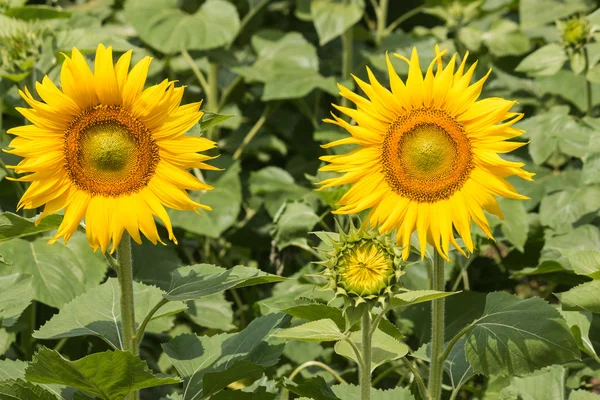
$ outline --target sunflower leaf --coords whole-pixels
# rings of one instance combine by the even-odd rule
[[[146,362],[129,352],[116,350],[93,354],[75,361],[68,361],[57,352],[43,347],[35,356],[25,372],[25,376],[28,381],[49,384],[60,384],[76,388],[96,396],[103,400],[123,400],[131,391],[182,382],[179,378],[162,376],[155,376],[148,368]]]
[[[557,310],[540,298],[520,299],[513,295],[500,292],[494,292],[487,295],[483,316],[472,323],[473,328],[465,337],[465,348],[466,356],[475,373],[489,376],[502,375],[516,375],[530,373],[540,368],[556,363],[580,359],[580,351],[565,321]]]
[[[21,274],[15,274],[1,277],[0,278],[0,326],[10,327],[15,324],[21,314],[31,302],[34,296],[32,284],[32,277]]]
[[[287,325],[290,317],[282,313],[265,316],[255,319],[241,332],[234,334],[221,334],[213,336],[198,336],[191,334],[180,335],[163,345],[165,353],[184,380],[183,400],[206,398],[204,391],[204,377],[208,375],[214,379],[230,380],[233,375],[240,377],[237,362],[248,361],[258,366],[267,367],[276,364],[283,351],[284,346],[283,342],[273,337],[273,331]],[[206,389],[211,388],[211,392],[216,393],[222,386],[213,381],[207,383]],[[254,367],[249,372],[254,373]]]
[[[312,342],[336,341],[345,339],[345,336],[333,320],[329,319],[321,319],[316,321],[312,321],[298,326],[286,329],[275,334],[276,337],[295,340]]]
[[[206,50],[216,48],[228,44],[234,40],[240,27],[240,22],[236,7],[228,1],[222,0],[207,0],[194,14],[189,14],[178,8],[177,0],[132,0],[125,3],[125,14],[142,40],[154,48],[164,53],[172,54],[185,50]]]
[[[231,289],[267,283],[283,281],[285,278],[279,276],[266,273],[258,269],[239,265],[229,269],[207,264],[199,264],[180,268],[173,272],[170,288],[165,295],[165,298],[174,301],[180,300],[184,301],[202,298]]]
[[[430,290],[415,290],[413,291],[408,291],[396,294],[391,298],[391,305],[393,308],[406,306],[419,303],[426,302],[437,299],[442,298],[453,295],[460,292],[445,292]]]
[[[121,326],[120,293],[118,282],[116,278],[110,278],[107,282],[86,292],[63,307],[59,312],[37,331],[32,335],[37,339],[54,339],[90,335],[99,336],[116,349],[123,349],[122,339],[123,335]],[[137,324],[142,322],[152,308],[163,299],[163,291],[155,287],[134,282],[135,314]],[[157,311],[152,318],[151,324],[157,319],[178,313],[186,309],[185,303],[176,301],[166,304]],[[153,328],[149,324],[149,329]]]

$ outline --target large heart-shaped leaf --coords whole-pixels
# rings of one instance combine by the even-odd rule
[[[190,14],[178,8],[178,0],[130,0],[125,3],[125,13],[141,39],[152,47],[164,53],[177,53],[183,50],[207,50],[225,45],[233,41],[240,27],[240,22],[236,7],[228,1],[222,0],[207,0],[195,13]]]

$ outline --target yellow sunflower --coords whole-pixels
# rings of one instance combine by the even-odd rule
[[[528,199],[504,179],[512,174],[531,181],[533,174],[522,170],[523,163],[504,160],[498,154],[515,150],[527,143],[505,141],[520,136],[524,131],[511,126],[524,115],[508,111],[517,102],[498,98],[478,99],[488,74],[477,82],[470,84],[477,62],[465,71],[468,52],[456,69],[456,54],[444,68],[442,61],[443,52],[436,46],[436,55],[423,77],[416,49],[412,51],[411,60],[395,55],[410,64],[406,83],[400,79],[386,55],[391,91],[381,85],[367,66],[369,83],[353,77],[367,98],[361,96],[340,85],[341,95],[356,104],[356,109],[333,106],[356,122],[352,124],[334,115],[324,121],[343,127],[352,136],[327,144],[322,147],[350,144],[360,146],[347,154],[320,157],[329,164],[320,170],[342,172],[343,176],[321,181],[321,189],[347,184],[353,185],[339,201],[340,208],[335,213],[346,214],[355,213],[371,208],[368,223],[385,233],[396,230],[396,242],[404,248],[402,256],[405,260],[410,252],[410,236],[417,229],[422,257],[428,242],[447,260],[450,244],[466,256],[455,239],[453,227],[462,239],[468,252],[472,252],[471,223],[472,219],[491,239],[492,235],[483,210],[503,218],[495,197],[500,196],[515,199]]]
[[[10,129],[8,133],[15,135],[7,152],[24,158],[17,166],[10,166],[18,173],[30,173],[16,180],[31,182],[17,207],[33,209],[46,205],[37,221],[64,208],[64,218],[50,244],[62,236],[67,242],[85,217],[87,237],[94,250],[106,251],[111,240],[113,252],[126,230],[136,242],[141,243],[140,231],[155,245],[160,240],[153,216],[162,220],[171,240],[175,241],[170,220],[164,206],[180,210],[211,209],[190,199],[185,189],[208,190],[213,188],[185,171],[189,168],[216,169],[203,162],[212,158],[197,153],[216,147],[216,143],[204,138],[183,135],[201,119],[200,102],[180,106],[184,89],[167,80],[143,90],[151,58],[146,56],[129,71],[131,51],[122,55],[114,67],[111,47],[107,48],[100,44],[97,49],[93,74],[81,53],[74,47],[71,58],[66,56],[61,71],[61,90],[46,76],[41,83],[36,83],[37,92],[43,101],[36,100],[27,89],[19,93],[31,107],[17,110],[34,124]]]

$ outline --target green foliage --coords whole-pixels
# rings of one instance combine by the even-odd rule
[[[380,0],[138,0],[62,1],[0,0],[0,140],[6,149],[12,137],[5,131],[25,123],[15,108],[28,106],[18,93],[26,87],[40,101],[35,84],[47,75],[60,89],[60,65],[76,46],[94,69],[93,54],[99,43],[113,47],[114,59],[132,49],[132,64],[147,56],[153,57],[145,87],[169,80],[186,88],[181,104],[202,101],[203,118],[186,135],[208,137],[219,145],[206,153],[220,171],[189,170],[215,189],[189,192],[192,199],[213,209],[195,212],[167,209],[178,243],[133,245],[135,325],[145,327],[139,357],[124,351],[119,283],[100,252],[92,253],[82,225],[68,243],[47,244],[62,221],[62,210],[34,224],[42,206],[31,212],[15,209],[29,183],[12,181],[17,177],[8,166],[20,163],[18,155],[0,154],[0,399],[75,400],[120,399],[133,389],[142,389],[141,399],[274,400],[288,389],[291,398],[360,400],[356,348],[361,348],[361,309],[345,309],[319,278],[323,233],[347,230],[351,222],[368,221],[367,211],[353,217],[332,214],[348,186],[315,191],[316,183],[339,175],[322,168],[321,156],[349,153],[357,146],[320,147],[348,136],[342,128],[326,123],[334,104],[354,107],[340,97],[337,82],[368,97],[353,81],[351,74],[368,83],[367,67],[389,89],[385,52],[404,81],[409,67],[393,53],[408,57],[416,46],[422,70],[434,59],[436,43],[459,63],[468,49],[467,69],[478,59],[473,82],[492,70],[479,98],[500,97],[517,101],[511,111],[525,114],[515,127],[527,132],[515,140],[529,143],[503,157],[536,174],[533,182],[507,178],[529,201],[497,198],[504,220],[488,214],[494,241],[472,225],[475,252],[467,259],[454,250],[445,266],[445,291],[430,290],[429,273],[434,248],[428,245],[424,259],[415,253],[402,265],[401,290],[392,295],[389,304],[373,306],[373,317],[382,316],[374,332],[371,400],[422,400],[415,370],[427,381],[431,356],[431,301],[444,298],[446,315],[443,398],[462,399],[590,400],[597,397],[600,374],[600,87],[600,12],[591,0],[428,0],[402,1]],[[325,364],[346,383],[314,362]],[[159,233],[166,242],[167,230],[159,224]]]
[[[76,361],[68,361],[55,351],[43,347],[35,356],[32,362],[26,370],[25,375],[26,379],[32,382],[51,384],[62,384],[76,388],[105,400],[122,400],[128,394],[135,390],[180,382],[180,379],[171,377],[159,377],[152,374],[145,362],[128,352],[117,350],[93,354]]]

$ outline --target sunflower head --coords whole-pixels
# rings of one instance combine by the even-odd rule
[[[582,16],[576,16],[564,21],[557,21],[557,27],[561,34],[561,38],[565,46],[571,48],[579,48],[586,44],[589,40],[591,32],[590,25],[586,18]]]
[[[320,250],[325,254],[325,261],[319,263],[326,267],[320,275],[328,280],[327,289],[335,290],[336,295],[344,298],[348,306],[357,306],[365,302],[386,304],[388,295],[393,294],[402,272],[400,259],[401,253],[389,237],[380,235],[375,231],[351,226],[349,233],[324,233],[320,235],[324,242],[324,249]]]
[[[63,236],[67,242],[84,218],[89,242],[94,249],[106,251],[111,241],[113,252],[126,230],[136,242],[141,243],[140,232],[155,244],[160,240],[154,218],[160,219],[167,230],[170,239],[176,242],[166,207],[181,210],[211,209],[190,199],[186,190],[209,190],[213,188],[186,171],[191,168],[216,169],[204,162],[213,158],[199,153],[214,148],[216,144],[208,139],[183,135],[204,115],[199,109],[201,102],[181,106],[184,89],[167,80],[143,90],[151,58],[146,56],[130,70],[131,51],[122,55],[114,66],[112,50],[100,44],[97,49],[93,73],[83,55],[74,48],[71,57],[66,56],[61,72],[61,88],[57,87],[47,76],[36,87],[41,102],[26,89],[20,94],[30,107],[17,109],[33,124],[9,129],[8,133],[16,135],[6,152],[23,157],[19,165],[11,166],[17,173],[28,174],[16,180],[31,182],[17,207],[32,209],[44,206],[44,210],[37,221],[64,208],[64,218],[52,242]]]
[[[350,188],[337,203],[341,207],[334,213],[351,214],[370,209],[368,224],[383,234],[394,231],[397,244],[403,247],[402,258],[409,258],[411,235],[416,229],[422,258],[428,242],[448,261],[450,243],[465,256],[474,249],[470,227],[473,221],[492,239],[491,231],[483,210],[503,218],[495,196],[526,200],[505,178],[512,174],[531,181],[533,175],[521,169],[524,163],[505,160],[499,154],[506,153],[523,146],[527,142],[507,141],[525,132],[511,126],[524,115],[509,111],[517,102],[498,98],[478,99],[489,72],[477,82],[471,83],[477,62],[467,69],[467,53],[458,66],[456,53],[444,67],[442,58],[445,54],[436,46],[436,55],[423,76],[417,51],[413,49],[411,59],[395,55],[409,64],[408,78],[404,81],[397,75],[388,55],[387,62],[390,89],[384,87],[367,66],[369,82],[353,77],[366,96],[361,96],[340,85],[341,95],[354,103],[357,109],[334,106],[356,123],[351,123],[335,115],[324,121],[343,127],[351,136],[322,146],[326,148],[346,144],[355,145],[355,149],[347,154],[322,156],[321,160],[329,164],[320,169],[344,174],[321,182],[321,189],[351,184]],[[467,251],[463,250],[455,239],[454,231],[462,238]]]

